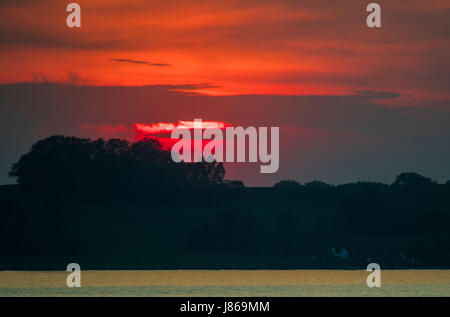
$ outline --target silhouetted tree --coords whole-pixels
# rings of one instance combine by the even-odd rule
[[[244,181],[236,180],[224,180],[224,182],[223,182],[226,187],[237,188],[244,188],[245,186],[243,182]]]
[[[430,178],[421,175],[413,172],[410,172],[406,173],[402,173],[398,175],[392,185],[397,186],[426,186],[435,185],[436,183],[435,181]]]
[[[29,152],[24,155],[12,167],[10,175],[16,178],[18,183],[28,188],[42,196],[49,196],[53,202],[56,197],[69,198],[77,198],[101,193],[117,200],[122,195],[132,195],[137,196],[154,192],[161,189],[186,186],[193,187],[205,187],[218,185],[223,183],[225,171],[222,163],[176,163],[171,159],[170,152],[163,149],[158,140],[150,138],[133,143],[118,139],[113,139],[106,141],[101,139],[93,140],[57,135],[39,141],[34,144]]]
[[[281,181],[276,183],[273,187],[278,189],[293,188],[300,188],[301,186],[302,185],[298,182],[293,180],[283,180]]]
[[[371,190],[382,190],[386,189],[390,186],[384,183],[363,181],[361,182],[351,183],[339,185],[337,186],[341,189],[349,189],[354,191]]]
[[[308,182],[303,185],[308,188],[312,188],[323,189],[332,188],[333,186],[324,182],[315,180],[315,181]]]

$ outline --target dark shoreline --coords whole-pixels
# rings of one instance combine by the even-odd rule
[[[450,185],[402,188],[373,183],[362,183],[323,188],[219,188],[191,189],[168,192],[163,191],[134,199],[128,196],[111,197],[106,193],[76,201],[62,202],[36,200],[16,185],[0,186],[1,221],[0,226],[0,270],[64,270],[68,263],[79,263],[83,269],[102,270],[231,270],[235,269],[266,270],[322,269],[327,270],[365,270],[369,263],[379,263],[382,269],[408,270],[413,269],[450,269]]]

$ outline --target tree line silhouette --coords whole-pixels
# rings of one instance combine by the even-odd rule
[[[150,138],[133,144],[124,140],[94,140],[60,136],[53,136],[37,142],[12,166],[11,175],[17,179],[18,185],[0,186],[0,269],[59,269],[71,261],[84,264],[85,268],[112,269],[117,268],[168,269],[191,268],[215,269],[222,268],[363,268],[370,262],[377,262],[384,268],[450,268],[450,182],[439,184],[430,178],[411,172],[399,174],[391,184],[364,182],[336,185],[315,181],[302,184],[293,180],[284,180],[269,188],[246,188],[241,181],[226,181],[224,165],[216,163],[174,163],[158,141]]]

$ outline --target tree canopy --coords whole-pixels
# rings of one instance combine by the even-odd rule
[[[278,182],[272,187],[280,189],[291,188],[300,188],[301,186],[302,185],[298,182],[294,180],[283,180]]]
[[[432,179],[413,172],[405,172],[407,173],[402,173],[398,175],[392,185],[397,186],[427,186],[436,184],[436,181],[432,180]]]
[[[41,189],[46,191],[50,189],[57,193],[66,193],[79,194],[96,191],[105,190],[124,192],[124,190],[138,192],[168,188],[197,187],[206,187],[218,185],[224,182],[225,170],[222,163],[213,162],[185,163],[176,163],[172,161],[169,151],[164,150],[158,140],[150,138],[133,143],[122,139],[96,140],[56,135],[36,142],[31,148],[29,152],[25,154],[11,167],[10,176],[15,177],[18,183],[37,190]]]

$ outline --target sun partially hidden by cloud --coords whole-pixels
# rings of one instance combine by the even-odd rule
[[[136,134],[136,140],[139,141],[148,138],[154,138],[158,139],[164,148],[169,149],[173,146],[174,143],[178,141],[178,139],[172,139],[170,135],[174,129],[186,129],[190,130],[192,137],[194,128],[200,129],[203,131],[206,129],[219,129],[223,130],[231,125],[224,122],[216,121],[203,121],[195,125],[194,121],[179,121],[176,123],[166,123],[162,122],[150,124],[138,123],[133,124]],[[205,144],[209,142],[208,140],[202,140],[202,149]]]
[[[137,123],[133,124],[135,129],[138,134],[147,135],[166,133],[171,133],[175,128],[182,129],[194,129],[195,125],[195,121],[178,121],[178,123],[155,123],[151,124]],[[201,129],[223,129],[228,125],[224,122],[212,121],[202,121],[197,124]]]

